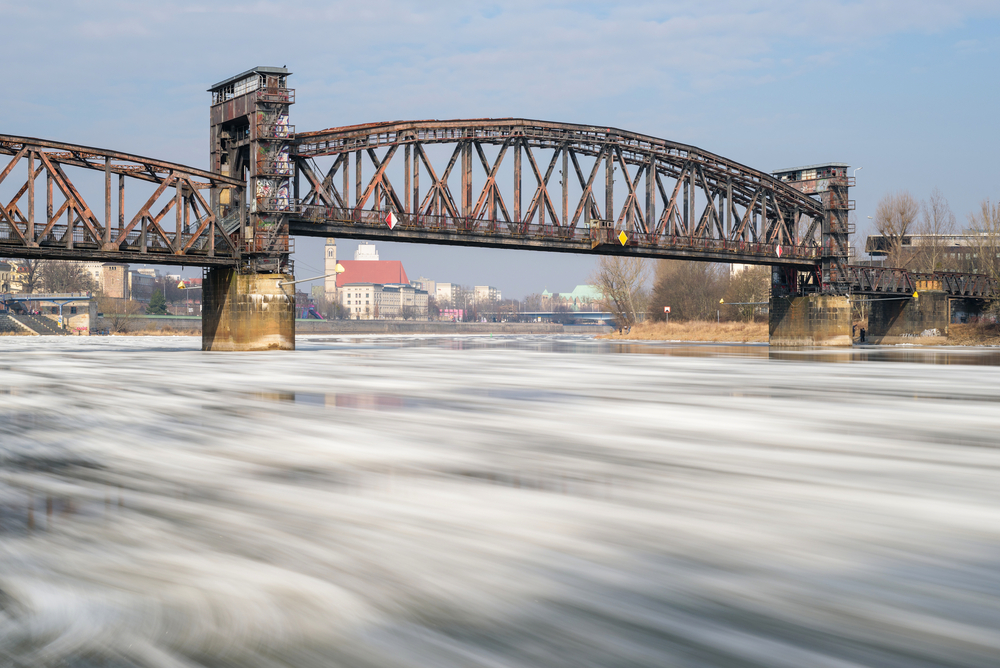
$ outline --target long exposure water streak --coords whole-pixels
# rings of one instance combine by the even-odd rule
[[[0,666],[148,667],[409,666],[677,666],[878,667],[993,666],[1000,664],[1000,352],[987,349],[867,349],[863,351],[772,351],[760,345],[614,344],[580,337],[300,338],[295,353],[201,353],[195,338],[4,337],[0,339]]]

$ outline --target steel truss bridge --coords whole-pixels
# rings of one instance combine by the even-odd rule
[[[245,259],[261,251],[261,234],[247,222],[250,215],[278,215],[288,226],[268,230],[268,251],[290,252],[289,235],[365,239],[769,265],[796,276],[795,290],[871,294],[911,294],[924,280],[937,280],[950,295],[989,299],[1000,295],[996,282],[977,275],[944,274],[927,277],[898,270],[847,265],[847,188],[853,183],[846,175],[831,180],[834,186],[817,198],[798,186],[695,147],[613,128],[508,118],[440,121],[397,121],[297,133],[293,126],[258,116],[258,122],[230,131],[223,123],[215,140],[222,151],[276,140],[286,147],[283,160],[266,155],[232,170],[208,171],[127,153],[27,137],[0,135],[0,153],[11,158],[0,166],[0,257],[251,268]],[[259,88],[234,99],[219,95],[217,108],[240,102],[258,108],[277,98],[286,106],[295,101],[292,89]],[[247,184],[263,175],[288,180],[292,190],[263,191]]]
[[[293,234],[308,234],[316,228],[331,236],[499,247],[533,248],[554,251],[715,260],[726,262],[812,266],[822,257],[823,203],[768,175],[696,148],[617,129],[517,119],[381,123],[296,134],[299,206],[290,228]],[[437,169],[429,154],[432,147],[445,149]],[[363,163],[370,163],[372,174],[369,179],[358,179]],[[402,162],[397,177],[395,184],[388,175],[391,166]],[[391,230],[384,219],[391,210],[398,221]],[[334,158],[326,170],[319,169],[318,158]]]

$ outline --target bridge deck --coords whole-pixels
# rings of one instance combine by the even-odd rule
[[[391,230],[383,219],[387,213],[370,211],[356,212],[350,209],[323,208],[308,217],[298,216],[290,219],[289,233],[294,236],[333,237],[340,238],[546,251],[597,255],[619,255],[661,259],[684,259],[730,263],[779,265],[805,267],[813,266],[819,259],[819,249],[811,246],[781,246],[780,255],[776,249],[781,245],[667,235],[648,235],[635,232],[622,243],[613,229],[599,236],[581,228],[535,225],[518,226],[514,229],[504,224],[443,216],[398,214],[397,222]]]

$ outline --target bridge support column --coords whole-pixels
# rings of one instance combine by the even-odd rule
[[[203,287],[202,350],[210,351],[295,350],[295,328],[294,287],[281,286],[281,282],[294,280],[291,276],[284,274],[239,274],[233,268],[209,269]]]
[[[881,344],[916,343],[942,343],[947,340],[948,327],[950,320],[950,305],[947,293],[942,290],[919,290],[917,298],[905,299],[873,299],[869,313],[867,339],[870,343]]]
[[[774,346],[851,346],[851,305],[848,296],[821,294],[793,295],[774,294],[772,289],[769,313],[769,345]]]

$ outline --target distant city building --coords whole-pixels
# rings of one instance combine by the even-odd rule
[[[355,254],[356,260],[344,260],[339,263],[344,267],[344,272],[336,276],[336,288],[338,292],[344,285],[359,283],[384,284],[406,284],[410,282],[400,261],[383,261],[379,260],[374,244],[361,244],[367,247],[361,252]],[[335,250],[334,255],[326,260],[327,264],[327,273],[334,273],[333,269],[336,265]]]
[[[490,304],[494,304],[500,301],[502,297],[499,289],[492,286],[475,286],[473,290],[474,301],[477,305],[482,306]]]
[[[980,271],[983,263],[977,262],[979,250],[983,237],[988,235],[982,232],[969,231],[959,234],[909,234],[902,237],[899,245],[904,252],[916,253],[922,249],[935,248],[940,250],[942,263],[950,270],[958,270],[975,272]],[[880,261],[885,259],[892,244],[890,239],[880,233],[866,237],[865,252]],[[986,242],[986,246],[992,245]]]
[[[129,270],[127,276],[127,290],[128,298],[137,301],[148,302],[151,298],[156,288],[156,279],[155,270],[151,269],[140,269],[136,270]],[[167,276],[166,280],[173,280],[175,276]],[[174,284],[178,283],[180,277],[176,276],[176,280]]]
[[[413,296],[413,305],[414,317],[423,319],[429,317],[429,292],[423,289],[414,289]]]
[[[344,308],[349,318],[363,320],[374,319],[378,317],[381,304],[381,284],[367,283],[351,283],[340,285],[338,281],[338,293],[341,299],[341,304]]]
[[[323,286],[323,295],[328,302],[337,302],[337,277],[336,273],[337,257],[336,239],[327,237],[325,245],[324,270],[325,277]]]
[[[354,257],[355,261],[379,261],[379,257],[375,245],[372,243],[361,242],[356,249]]]
[[[85,270],[91,275],[98,290],[108,297],[120,299],[127,299],[129,295],[128,277],[129,265],[89,261],[81,263]]]
[[[436,282],[430,279],[423,277],[421,277],[412,282],[412,284],[419,289],[426,291],[430,295],[436,297]]]
[[[353,283],[340,286],[341,303],[350,319],[369,319],[426,318],[428,314],[428,296],[426,291],[417,289],[408,284]]]
[[[24,273],[21,266],[11,262],[0,262],[0,292],[7,293],[14,293],[23,291],[23,282]]]
[[[575,311],[583,310],[590,311],[600,308],[603,297],[601,291],[595,285],[577,285],[571,293],[553,293],[545,289],[540,295],[540,302],[537,307],[546,311],[554,309],[558,306],[563,306]]]
[[[572,292],[566,293],[559,293],[559,298],[568,306],[574,310],[588,309],[598,305],[602,301],[603,296],[599,288],[594,285],[577,285]]]
[[[435,295],[436,299],[439,304],[457,306],[463,304],[463,290],[460,285],[452,283],[445,283],[437,282],[435,287],[436,291]]]

